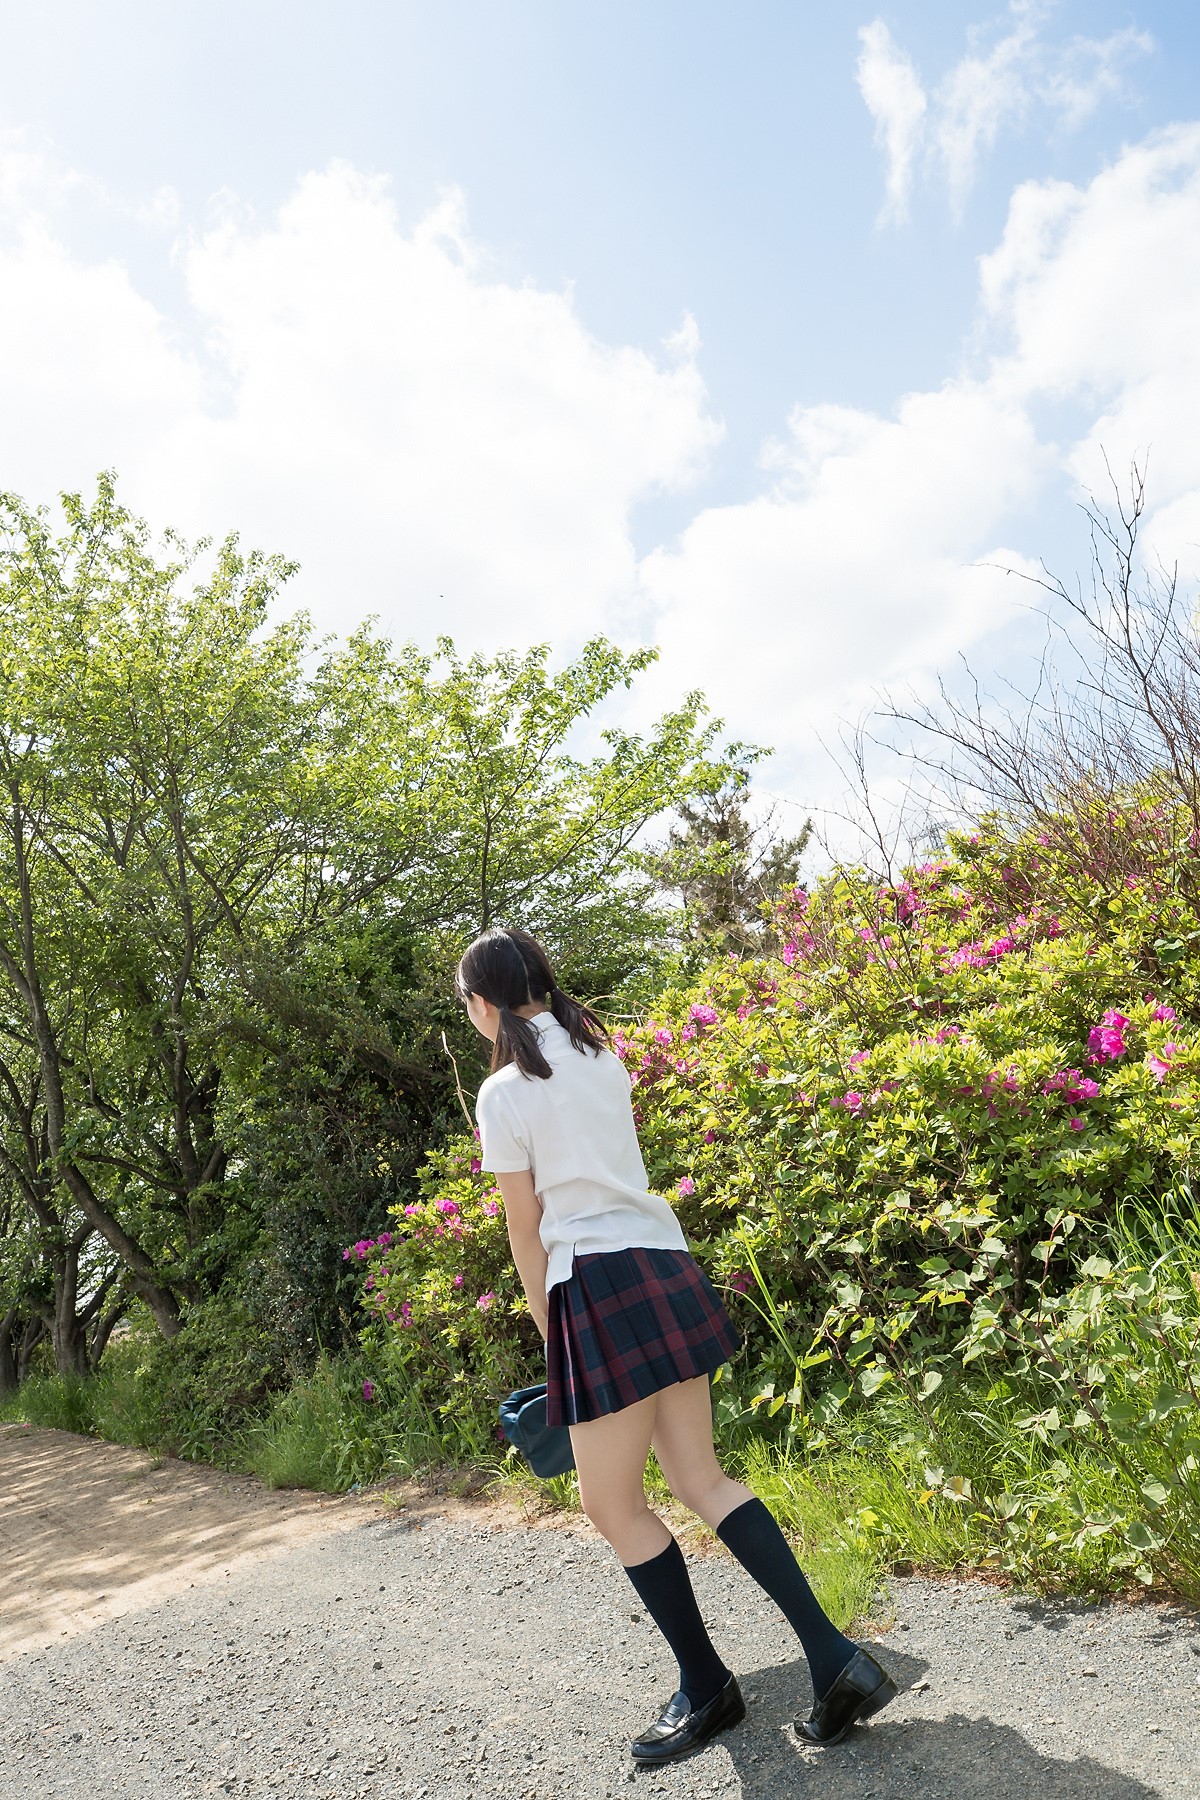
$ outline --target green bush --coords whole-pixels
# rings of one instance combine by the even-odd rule
[[[280,1361],[276,1339],[262,1313],[259,1296],[228,1283],[217,1295],[190,1310],[184,1330],[171,1340],[162,1340],[149,1321],[139,1321],[129,1336],[114,1348],[98,1376],[97,1418],[104,1435],[185,1458],[234,1467],[240,1466],[239,1441],[256,1424],[273,1396],[288,1385],[288,1371]]]
[[[892,884],[844,869],[778,907],[773,955],[721,964],[696,985],[664,994],[653,1017],[619,1033],[652,1187],[672,1198],[691,1242],[747,1334],[748,1346],[718,1394],[718,1426],[729,1442],[749,1430],[799,1460],[845,1448],[868,1455],[904,1493],[910,1520],[887,1528],[910,1545],[932,1519],[956,1554],[1036,1580],[1194,1579],[1200,1548],[1190,1524],[1200,1492],[1190,1416],[1200,1377],[1195,1266],[1184,1238],[1160,1251],[1129,1239],[1131,1218],[1155,1233],[1190,1204],[1189,1171],[1200,1115],[1196,914],[1187,895],[1195,856],[1186,819],[1137,796],[1097,817],[1065,815],[1058,832],[1011,833],[993,820]],[[500,1390],[539,1373],[540,1353],[511,1264],[494,1191],[466,1138],[426,1165],[420,1202],[395,1210],[395,1231],[345,1251],[365,1272],[366,1351],[416,1370],[432,1410],[479,1427]]]

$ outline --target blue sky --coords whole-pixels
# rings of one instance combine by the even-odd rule
[[[296,595],[333,629],[375,611],[388,631],[429,642],[432,622],[469,644],[552,638],[566,649],[592,628],[663,643],[653,702],[698,682],[737,731],[778,745],[771,780],[796,798],[822,797],[815,741],[881,682],[926,685],[959,648],[1008,666],[1028,629],[1010,594],[970,565],[1083,554],[1072,503],[1106,447],[1119,465],[1150,443],[1162,478],[1158,547],[1187,557],[1200,536],[1200,477],[1187,446],[1200,213],[1198,14],[1180,5],[869,6],[646,4],[74,4],[4,5],[0,119],[0,482],[41,498],[115,463],[132,504],[192,531],[227,528],[303,559]],[[1139,283],[1105,273],[1141,258]]]

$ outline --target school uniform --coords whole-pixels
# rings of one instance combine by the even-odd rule
[[[690,1248],[669,1202],[650,1191],[634,1124],[628,1073],[612,1051],[574,1048],[567,1030],[548,1012],[530,1019],[552,1073],[549,1079],[525,1075],[512,1063],[484,1080],[476,1101],[483,1169],[496,1174],[531,1170],[543,1211],[538,1231],[547,1254],[547,1423],[555,1425],[580,1423],[618,1410],[660,1389],[715,1370],[742,1346],[740,1334]]]

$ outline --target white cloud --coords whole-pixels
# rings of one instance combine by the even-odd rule
[[[1051,8],[1034,0],[1010,0],[1006,29],[988,46],[988,27],[971,30],[972,48],[941,77],[930,99],[910,59],[896,45],[885,23],[878,19],[859,30],[863,46],[857,66],[858,85],[876,126],[876,139],[885,153],[885,204],[880,220],[904,221],[918,163],[941,171],[955,216],[960,216],[975,179],[981,154],[993,148],[1003,127],[1018,127],[1039,109],[1060,129],[1076,130],[1103,102],[1123,95],[1127,67],[1155,48],[1151,37],[1129,26],[1101,39],[1077,36],[1062,44],[1046,43],[1042,30]]]
[[[903,398],[892,418],[833,406],[795,409],[786,440],[770,449],[771,489],[745,505],[706,509],[686,529],[676,549],[655,551],[643,564],[643,583],[656,610],[665,679],[707,687],[743,731],[752,726],[778,749],[780,775],[794,780],[813,755],[815,733],[832,734],[839,718],[858,713],[882,683],[925,677],[1009,616],[1012,588],[995,570],[971,567],[978,559],[1013,561],[998,533],[1033,502],[1050,467],[1028,416],[988,382],[962,381]]]
[[[341,166],[303,180],[277,216],[258,222],[232,201],[174,248],[178,314],[150,301],[124,262],[72,253],[57,208],[88,193],[53,170],[40,189],[31,164],[0,176],[0,484],[42,497],[115,464],[133,504],[192,533],[239,525],[248,541],[298,554],[307,564],[302,596],[324,627],[344,627],[375,610],[388,631],[427,643],[443,628],[472,645],[552,640],[560,650],[597,627],[660,642],[663,661],[635,708],[665,703],[691,684],[703,687],[734,733],[780,747],[772,783],[807,799],[817,778],[815,734],[854,714],[880,684],[922,680],[965,647],[988,653],[1031,594],[990,567],[1044,550],[1047,497],[1102,478],[1101,444],[1118,467],[1150,447],[1151,538],[1163,556],[1200,568],[1200,336],[1200,124],[1163,132],[1125,151],[1088,185],[1029,182],[1014,192],[1003,239],[981,265],[979,339],[964,370],[938,388],[903,395],[889,411],[800,406],[763,454],[760,491],[748,502],[700,509],[677,541],[637,561],[629,537],[630,508],[652,491],[688,487],[718,434],[698,370],[699,332],[688,318],[654,356],[591,337],[566,296],[494,279],[453,195],[411,231],[401,230],[383,184]],[[153,215],[169,231],[168,204]]]
[[[478,641],[578,640],[630,591],[636,570],[628,517],[638,499],[692,481],[718,435],[697,367],[698,333],[687,319],[658,356],[598,342],[583,327],[568,296],[490,279],[468,231],[461,196],[450,195],[410,233],[400,229],[385,184],[342,165],[303,178],[277,217],[261,224],[227,200],[207,227],[176,244],[187,305],[174,320],[144,298],[123,263],[73,256],[59,234],[57,210],[69,178],[22,153],[19,168],[0,166],[0,194],[9,195],[0,253],[0,455],[0,481],[42,498],[115,465],[130,504],[191,533],[238,526],[249,540],[299,557],[305,571],[296,592],[331,629],[377,610],[401,631],[448,629]],[[171,216],[169,199],[156,198],[149,215],[160,225]]]
[[[878,19],[858,31],[862,47],[856,69],[857,82],[864,101],[874,121],[876,142],[885,153],[885,203],[879,221],[902,222],[907,217],[915,160],[922,141],[927,99],[910,59],[898,49],[885,22]]]
[[[1200,128],[1200,124],[1167,130],[1126,151],[1088,185],[1031,181],[1014,191],[1003,240],[981,264],[980,333],[969,369],[937,390],[907,394],[889,415],[828,406],[795,410],[787,437],[767,451],[765,492],[745,504],[706,508],[691,522],[674,548],[657,550],[642,566],[664,652],[662,677],[705,685],[738,730],[778,746],[772,785],[811,794],[826,782],[813,741],[865,707],[880,685],[924,684],[962,649],[983,660],[1012,653],[1037,594],[1000,572],[1004,566],[1033,571],[1050,538],[1070,555],[1087,553],[1082,531],[1069,547],[1063,496],[1105,486],[1104,454],[1120,477],[1132,458],[1151,453],[1145,545],[1193,589],[1200,574],[1200,333]]]

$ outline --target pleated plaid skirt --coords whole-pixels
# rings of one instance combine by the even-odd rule
[[[665,1387],[713,1371],[739,1350],[743,1340],[704,1271],[688,1251],[636,1247],[574,1257],[570,1279],[554,1285],[548,1293],[547,1376],[547,1424],[556,1425],[580,1423],[621,1409]]]

